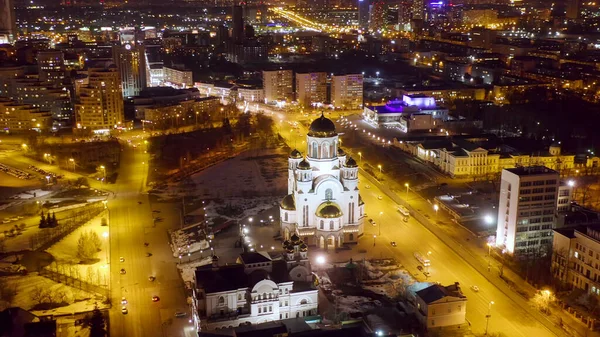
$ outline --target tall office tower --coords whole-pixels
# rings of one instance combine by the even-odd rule
[[[57,86],[63,84],[65,77],[65,64],[64,55],[62,51],[56,50],[49,50],[45,51],[39,51],[37,54],[37,59],[39,78],[40,81],[46,83]]]
[[[398,22],[400,29],[400,30],[407,31],[410,29],[410,24],[412,13],[412,3],[408,1],[403,1],[398,4]]]
[[[289,102],[293,100],[293,74],[292,70],[276,70],[272,71],[263,71],[263,85],[265,100],[266,103],[272,103],[278,101],[285,101]]]
[[[336,109],[353,110],[363,109],[363,74],[349,74],[347,75],[335,76],[332,77],[331,86],[331,103]]]
[[[239,44],[243,43],[244,35],[244,27],[243,8],[242,6],[234,5],[232,8],[232,39],[234,44]]]
[[[358,22],[359,28],[365,30],[368,28],[369,24],[369,0],[358,0]]]
[[[543,166],[533,166],[529,167],[520,167],[503,170],[501,176],[500,193],[497,222],[496,245],[504,249],[508,254],[523,255],[543,253],[539,250],[546,249],[548,245],[552,243],[552,234],[557,208],[557,198],[559,187],[559,176],[558,172]]]
[[[385,3],[381,0],[377,0],[370,6],[369,19],[369,30],[375,32],[385,27],[385,18],[384,9]]]
[[[423,20],[425,19],[424,10],[424,1],[422,0],[413,0],[412,7],[412,20]]]
[[[17,32],[16,23],[16,19],[13,0],[0,0],[0,44],[8,43],[12,43],[16,40]]]
[[[296,73],[296,99],[300,105],[307,108],[316,103],[325,103],[327,96],[327,76],[325,72],[318,72],[314,73]]]
[[[566,3],[566,18],[569,19],[574,20],[579,19],[580,15],[580,0],[567,0]]]
[[[113,46],[113,60],[117,66],[122,80],[122,91],[123,97],[128,97],[137,96],[141,90],[145,88],[146,84],[146,73],[144,47],[131,44],[127,44],[119,46]]]
[[[120,127],[123,123],[124,117],[124,108],[121,79],[117,67],[113,65],[107,68],[92,68],[88,69],[88,76],[89,84],[80,88],[75,107],[76,125],[76,129],[106,130]]]

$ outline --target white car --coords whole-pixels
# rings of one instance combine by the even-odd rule
[[[125,297],[122,297],[121,304],[124,305],[128,303]]]
[[[121,310],[122,314],[128,314],[128,310],[124,305]]]
[[[475,292],[478,292],[479,290],[478,286],[474,285],[472,287],[471,285],[471,289]]]

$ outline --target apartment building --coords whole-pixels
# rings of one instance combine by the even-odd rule
[[[327,99],[327,76],[325,72],[318,72],[314,73],[296,73],[296,100],[300,106],[307,108],[316,103],[324,103]]]
[[[163,67],[163,81],[164,85],[173,87],[179,89],[192,88],[194,84],[191,70],[172,67]]]
[[[39,51],[36,56],[37,60],[39,75],[39,79],[41,82],[45,82],[52,85],[62,85],[65,78],[65,67],[64,52],[57,50],[47,50],[45,51]]]
[[[273,71],[263,71],[263,84],[265,103],[273,103],[279,101],[284,101],[289,102],[293,100],[294,93],[293,88],[293,74],[292,70],[275,70]]]
[[[121,79],[117,67],[113,65],[107,68],[90,68],[88,71],[88,85],[83,86],[79,89],[79,93],[75,107],[76,129],[106,130],[121,127],[124,120],[124,105],[122,95]]]
[[[516,255],[539,254],[548,253],[547,249],[552,242],[552,230],[554,226],[559,186],[559,173],[544,166],[533,166],[529,167],[520,167],[502,170],[501,178],[496,241],[496,245],[503,248],[507,253]]]
[[[363,105],[363,74],[350,74],[346,75],[332,76],[331,83],[331,103],[336,109],[349,110],[353,110],[362,109]]]
[[[33,106],[29,104],[21,104],[6,97],[0,97],[0,128],[5,131],[12,132],[19,132],[33,129],[40,130],[45,130],[50,126],[51,118],[51,114],[44,112],[40,112],[39,108]]]
[[[553,246],[552,267],[552,272],[555,278],[561,281],[563,285],[581,289],[590,294],[600,296],[600,224],[595,224],[569,228],[554,229]]]

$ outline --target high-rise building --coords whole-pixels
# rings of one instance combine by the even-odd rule
[[[331,104],[337,109],[351,110],[362,109],[363,105],[363,74],[347,74],[349,75],[332,76],[331,85]]]
[[[318,72],[314,73],[296,73],[296,99],[301,106],[308,107],[316,103],[324,103],[327,98],[327,75],[323,72]]]
[[[423,20],[425,19],[424,10],[424,1],[422,0],[413,0],[412,7],[412,20]]]
[[[358,20],[359,28],[365,30],[368,28],[369,24],[369,0],[358,0]]]
[[[160,50],[161,50],[161,45],[144,45],[145,62],[146,76],[146,87],[156,87],[161,86],[163,81],[164,75],[164,67],[162,58]]]
[[[234,5],[232,8],[232,39],[234,44],[239,44],[243,42],[244,36],[244,25],[243,8],[242,6]]]
[[[17,32],[16,23],[16,19],[13,0],[0,0],[0,44],[12,43],[16,40]]]
[[[39,78],[40,81],[46,83],[57,86],[62,85],[65,78],[65,67],[64,52],[57,50],[48,50],[46,51],[39,51],[37,54],[37,59]]]
[[[75,105],[76,129],[107,130],[120,127],[123,123],[124,117],[124,107],[122,91],[122,84],[119,72],[116,66],[112,65],[107,68],[92,68],[88,70],[89,85],[79,88],[79,95]]]
[[[139,95],[139,92],[146,87],[146,73],[144,47],[131,44],[126,44],[113,47],[113,60],[117,66],[122,80],[122,91],[123,97],[130,97]]]
[[[559,176],[558,172],[543,166],[530,166],[504,169],[501,174],[500,194],[498,211],[496,241],[497,246],[504,249],[508,254],[522,255],[548,253],[549,246],[552,242],[552,231],[557,210],[557,198],[559,187]]]
[[[288,102],[293,100],[293,74],[292,70],[276,70],[272,71],[263,71],[263,85],[265,101],[266,103],[270,103],[278,101],[286,101]]]
[[[43,112],[50,113],[53,119],[63,126],[70,124],[72,117],[72,110],[73,110],[70,91],[65,87],[58,88],[49,86],[45,83],[30,79],[14,79],[12,87],[12,93],[11,97],[18,103],[23,104],[29,104]]]
[[[579,18],[580,16],[580,10],[581,6],[580,1],[582,0],[567,0],[566,3],[566,18],[568,19],[575,20]]]
[[[408,1],[403,1],[398,4],[398,24],[401,30],[405,31],[409,31],[410,30],[410,26],[412,13],[412,3]]]
[[[377,0],[370,6],[369,17],[369,30],[376,32],[385,27],[385,18],[384,11],[385,3],[381,0]]]

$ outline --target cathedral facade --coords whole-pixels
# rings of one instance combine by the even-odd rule
[[[322,115],[311,123],[306,141],[307,147],[305,157],[297,149],[291,152],[288,161],[288,193],[280,203],[281,232],[284,240],[289,240],[295,232],[307,245],[315,245],[323,249],[333,249],[341,246],[346,242],[357,242],[358,238],[363,234],[364,204],[360,196],[358,186],[358,165],[352,157],[348,158],[339,146],[339,138],[333,122]]]

